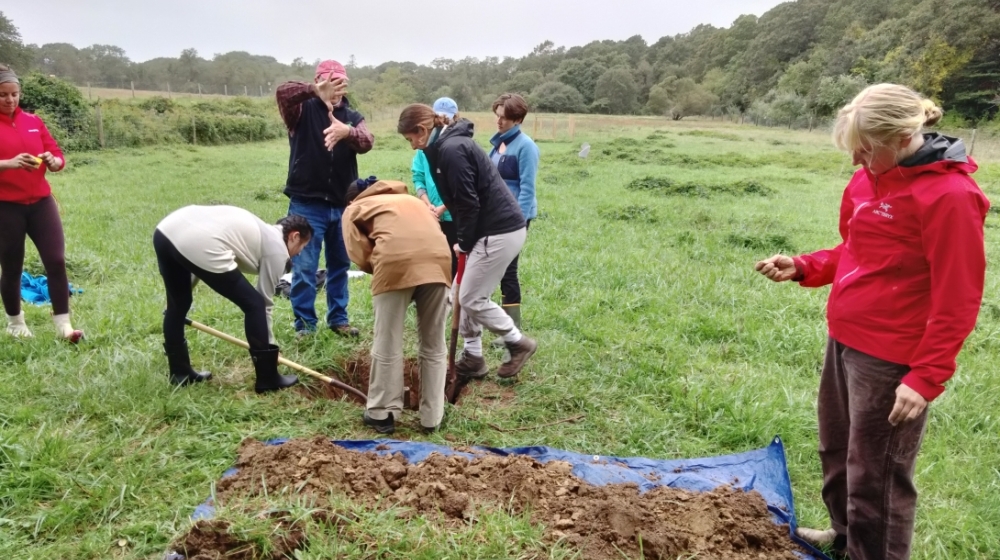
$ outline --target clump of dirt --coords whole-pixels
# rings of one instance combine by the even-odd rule
[[[294,524],[290,525],[287,520],[278,518],[276,527],[271,533],[269,550],[265,553],[261,548],[259,543],[245,541],[229,533],[230,523],[220,520],[199,520],[182,539],[175,543],[173,547],[176,552],[166,557],[193,560],[282,560],[293,558],[293,552],[304,545],[306,538],[304,532]]]
[[[447,524],[462,524],[475,520],[479,508],[501,508],[516,516],[528,510],[534,522],[545,525],[548,542],[564,541],[580,550],[584,558],[601,560],[642,555],[649,559],[672,559],[682,555],[733,560],[794,559],[796,547],[788,535],[788,527],[773,524],[764,499],[756,492],[746,493],[724,487],[703,494],[663,487],[641,494],[635,484],[594,486],[572,475],[569,463],[554,461],[543,464],[525,456],[476,455],[471,458],[433,454],[420,464],[409,464],[401,454],[385,455],[349,451],[320,436],[309,440],[291,440],[277,447],[246,439],[239,449],[238,474],[218,482],[216,497],[221,502],[249,496],[285,494],[308,495],[318,509],[328,506],[328,492],[337,492],[368,508],[403,507],[402,516],[423,516]]]

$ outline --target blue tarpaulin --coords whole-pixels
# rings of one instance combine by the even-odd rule
[[[788,524],[792,539],[812,555],[801,555],[804,560],[829,560],[826,556],[794,535],[796,524],[791,486],[782,441],[776,436],[771,444],[764,448],[733,455],[694,459],[662,460],[632,457],[628,458],[583,454],[540,446],[508,448],[474,448],[480,451],[504,456],[513,454],[529,456],[543,463],[554,460],[564,461],[573,465],[572,474],[589,483],[596,485],[635,483],[642,493],[660,485],[703,493],[725,485],[744,491],[756,490],[764,497],[775,524]],[[333,440],[334,444],[357,452],[373,452],[386,455],[401,453],[411,464],[422,461],[435,452],[445,455],[474,456],[445,446],[422,442],[387,440]],[[209,500],[196,508],[192,519],[212,518],[216,510]],[[269,445],[280,445],[288,439],[280,439],[265,442]],[[236,473],[233,467],[223,474],[223,479]]]
[[[25,301],[35,305],[42,305],[50,302],[50,296],[48,288],[47,279],[45,276],[33,276],[27,272],[23,272],[21,278],[21,297]],[[82,293],[83,289],[74,288],[70,284],[70,294],[78,293]]]

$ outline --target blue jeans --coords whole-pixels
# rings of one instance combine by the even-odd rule
[[[347,309],[349,298],[347,273],[351,264],[344,244],[341,221],[344,208],[336,207],[323,200],[291,196],[288,213],[305,217],[315,231],[313,237],[300,254],[292,259],[293,274],[290,292],[290,297],[295,318],[294,324],[296,331],[315,331],[318,321],[315,309],[316,289],[316,277],[321,249],[324,243],[327,271],[325,287],[328,307],[325,323],[331,328],[348,324]]]

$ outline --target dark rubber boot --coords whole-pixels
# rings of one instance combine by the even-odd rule
[[[183,386],[212,379],[211,373],[195,371],[192,367],[190,361],[188,347],[186,342],[178,345],[172,345],[164,344],[164,348],[168,361],[170,382],[175,385]]]
[[[279,348],[275,345],[269,345],[268,350],[249,350],[255,368],[256,376],[255,391],[259,394],[278,390],[290,387],[298,383],[298,378],[294,376],[288,376],[279,374],[277,369],[279,353]]]

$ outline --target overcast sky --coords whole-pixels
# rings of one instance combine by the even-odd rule
[[[335,58],[346,62],[352,53],[359,65],[377,64],[391,60],[427,63],[438,57],[458,59],[468,56],[523,56],[545,39],[567,48],[602,39],[622,40],[639,33],[650,44],[663,36],[686,32],[701,22],[727,28],[741,13],[761,14],[781,2],[776,0],[507,0],[492,2],[477,0],[349,0],[54,0],[37,2],[6,2],[0,10],[19,28],[24,44],[69,43],[81,48],[96,43],[122,47],[131,60],[139,62],[162,56],[177,57],[183,49],[194,47],[204,59],[233,50],[273,56],[286,64],[299,56],[310,62],[318,58]]]

